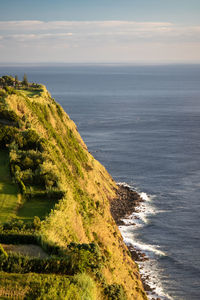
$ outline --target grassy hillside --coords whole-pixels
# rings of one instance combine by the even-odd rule
[[[116,197],[117,186],[111,177],[102,165],[92,157],[80,136],[74,123],[50,95],[44,86],[38,86],[2,89],[0,105],[0,136],[1,142],[0,163],[1,167],[0,182],[5,189],[10,183],[9,196],[3,189],[0,195],[0,204],[2,208],[0,215],[0,222],[8,221],[6,217],[15,216],[10,224],[3,225],[0,235],[0,242],[13,244],[17,240],[24,241],[28,244],[38,242],[51,256],[56,253],[57,257],[47,262],[41,259],[38,263],[41,267],[40,273],[35,266],[36,261],[28,260],[29,270],[23,257],[20,261],[20,271],[13,268],[12,262],[20,259],[8,254],[7,263],[11,265],[9,274],[5,261],[2,265],[0,260],[0,270],[6,272],[6,279],[12,287],[12,278],[17,277],[18,290],[23,289],[24,283],[27,279],[23,273],[29,271],[38,273],[29,279],[34,282],[42,281],[41,273],[48,269],[50,273],[63,274],[67,278],[63,284],[63,289],[72,289],[72,284],[77,291],[80,284],[75,278],[76,274],[86,272],[87,283],[92,296],[70,297],[64,292],[63,297],[57,299],[146,299],[137,266],[131,259],[117,227],[110,213],[110,201]],[[61,259],[66,269],[55,268],[55,260],[58,265]],[[12,184],[8,170],[8,164],[13,178]],[[4,290],[7,283],[1,283],[0,287]],[[45,277],[48,284],[53,279]],[[58,289],[55,284],[54,290]]]

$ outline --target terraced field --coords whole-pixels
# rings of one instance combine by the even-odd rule
[[[25,222],[29,222],[33,221],[34,217],[37,216],[41,219],[45,219],[44,218],[51,210],[54,207],[55,203],[54,201],[50,201],[47,199],[42,200],[40,199],[31,199],[27,201],[23,204],[23,206],[18,210],[17,217],[17,218]]]

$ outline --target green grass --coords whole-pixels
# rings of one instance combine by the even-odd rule
[[[24,95],[24,96],[31,97],[37,96],[41,94],[42,90],[43,89],[40,89],[36,90],[38,89],[34,90],[28,90],[22,89],[24,90],[20,90],[20,93]]]
[[[16,184],[12,183],[9,171],[9,161],[8,152],[6,151],[0,151],[0,222],[4,223],[5,222],[9,221],[13,216],[14,218],[17,209],[18,203],[19,192]]]
[[[35,199],[29,199],[31,200],[27,200],[22,207],[18,210],[17,217],[21,220],[25,222],[29,222],[33,221],[34,217],[37,216],[41,219],[45,219],[44,218],[49,212],[50,214],[51,209],[54,207],[55,203],[54,201],[46,199],[47,200]]]

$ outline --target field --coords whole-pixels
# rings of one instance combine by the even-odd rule
[[[37,89],[33,90],[20,90],[20,93],[24,95],[25,96],[30,97],[39,96],[40,95],[42,90],[40,89]]]
[[[51,200],[45,199],[46,200],[36,199],[33,199],[26,201],[20,209],[18,210],[17,217],[21,220],[25,222],[33,221],[34,217],[34,216],[38,216],[41,219],[43,219],[51,210],[54,206],[55,202]]]
[[[14,217],[16,212],[20,197],[20,196],[18,192],[18,188],[16,184],[12,183],[11,178],[9,172],[9,160],[8,153],[5,151],[0,151],[0,222],[5,222]]]

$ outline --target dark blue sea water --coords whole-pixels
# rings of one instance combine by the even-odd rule
[[[172,299],[187,300],[200,300],[200,294],[200,65],[142,66],[104,65],[69,65],[61,66],[0,67],[0,75],[7,74],[17,75],[21,78],[23,74],[27,74],[29,80],[45,84],[52,94],[76,123],[81,134],[89,149],[98,160],[102,162],[117,182],[125,182],[149,196],[141,220],[142,227],[129,227],[128,237],[147,252],[151,258],[146,267],[141,267],[150,272],[151,280],[156,282],[161,292],[169,295]]]

